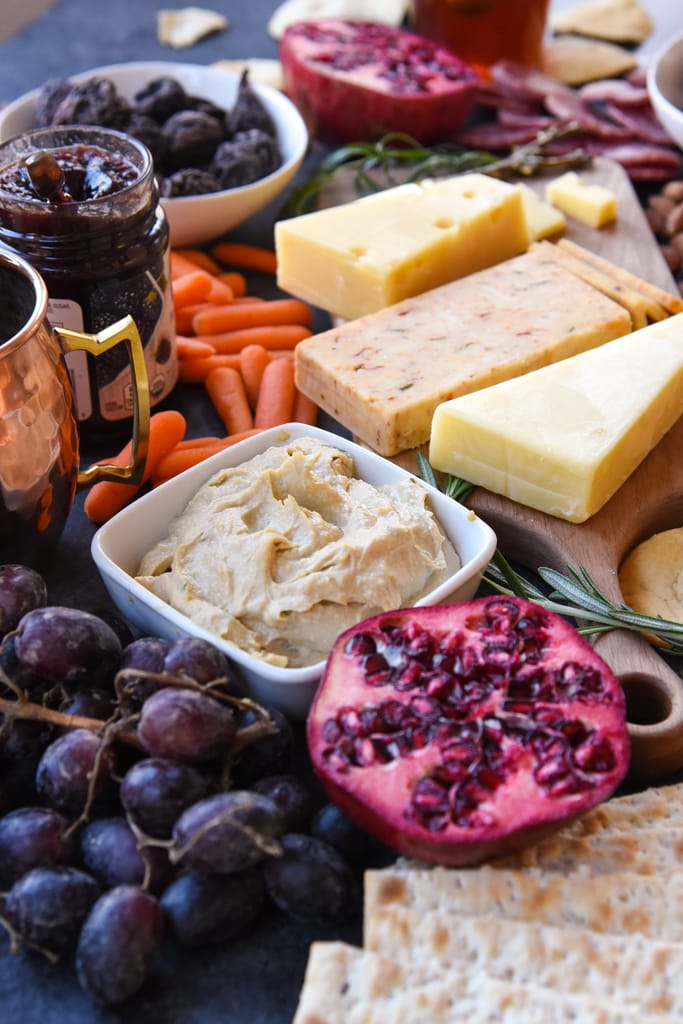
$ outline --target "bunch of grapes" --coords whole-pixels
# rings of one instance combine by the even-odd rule
[[[13,948],[22,945],[50,957],[73,956],[79,985],[101,1004],[115,1005],[140,990],[158,960],[164,934],[187,946],[228,942],[270,906],[296,920],[335,926],[360,911],[360,874],[375,845],[333,806],[322,801],[311,777],[293,771],[294,729],[282,714],[243,697],[223,652],[200,638],[134,637],[120,619],[48,603],[47,585],[35,570],[19,565],[0,565],[0,888],[4,893],[0,916]]]

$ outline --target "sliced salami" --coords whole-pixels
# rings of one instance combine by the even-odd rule
[[[549,93],[545,98],[545,106],[550,113],[560,120],[566,122],[575,122],[585,131],[604,139],[628,139],[629,131],[622,126],[610,121],[596,113],[573,91],[567,93]]]
[[[626,109],[613,103],[605,103],[605,112],[611,119],[626,129],[628,133],[637,139],[656,144],[666,146],[671,145],[671,140],[667,133],[657,120],[649,107],[640,110]]]
[[[553,77],[539,70],[526,67],[510,61],[500,61],[490,67],[489,72],[492,81],[499,86],[501,90],[517,97],[521,97],[543,101],[549,93],[572,96],[572,90]]]
[[[588,83],[578,89],[578,94],[583,101],[589,103],[612,103],[624,107],[632,107],[649,106],[649,96],[645,85],[636,85],[625,79],[603,79]]]

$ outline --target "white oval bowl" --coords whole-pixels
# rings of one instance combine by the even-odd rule
[[[218,470],[245,462],[271,446],[302,437],[312,437],[346,451],[354,461],[356,475],[376,486],[414,478],[409,472],[372,451],[324,429],[293,423],[267,430],[230,447],[137,499],[96,531],[90,550],[112,600],[125,618],[143,632],[172,640],[189,635],[203,637],[216,645],[229,657],[250,696],[263,704],[274,706],[293,719],[305,717],[326,664],[322,661],[307,667],[281,668],[269,664],[200,627],[133,579],[144,554],[167,535],[171,521],[181,513],[197,490]],[[473,597],[496,547],[496,537],[490,527],[464,506],[420,480],[427,491],[433,511],[460,557],[461,568],[415,604],[430,605],[464,601]]]
[[[654,56],[648,66],[647,77],[647,86],[651,102],[658,119],[671,138],[679,147],[683,149],[683,32],[666,43]]]
[[[168,219],[172,246],[177,247],[200,245],[214,240],[243,223],[274,200],[291,181],[302,162],[308,145],[308,133],[303,120],[294,104],[280,91],[263,83],[253,82],[252,87],[270,114],[276,127],[283,161],[278,169],[256,182],[240,187],[197,196],[161,198]],[[132,100],[135,93],[153,79],[167,76],[175,78],[189,94],[207,99],[228,110],[234,103],[241,75],[230,70],[208,66],[171,62],[132,62],[99,67],[68,77],[75,82],[82,82],[93,76],[109,78],[124,98]],[[35,106],[40,90],[36,89],[18,98],[0,111],[0,142],[35,128]]]

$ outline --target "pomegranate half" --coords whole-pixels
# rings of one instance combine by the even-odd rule
[[[461,126],[474,105],[474,87],[479,80],[477,72],[450,51],[430,40],[401,29],[378,23],[330,18],[296,23],[286,30],[280,43],[284,90],[299,109],[311,134],[332,141],[375,141],[390,132],[404,132],[427,144],[445,140]]]
[[[626,774],[630,751],[624,692],[610,668],[567,621],[533,603],[510,597],[487,597],[456,605],[402,609],[369,618],[339,635],[307,719],[307,740],[313,765],[331,799],[358,824],[403,855],[451,866],[463,866],[524,848],[609,797]]]

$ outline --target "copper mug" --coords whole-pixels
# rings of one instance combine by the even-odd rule
[[[36,565],[53,548],[63,531],[78,486],[102,480],[141,482],[149,441],[150,402],[148,378],[141,339],[133,319],[127,316],[95,335],[53,328],[47,318],[48,293],[43,279],[29,263],[0,247],[0,561]],[[79,471],[79,439],[73,393],[64,357],[65,350],[80,349],[97,356],[118,344],[126,344],[134,379],[132,456],[127,466],[98,464]]]

